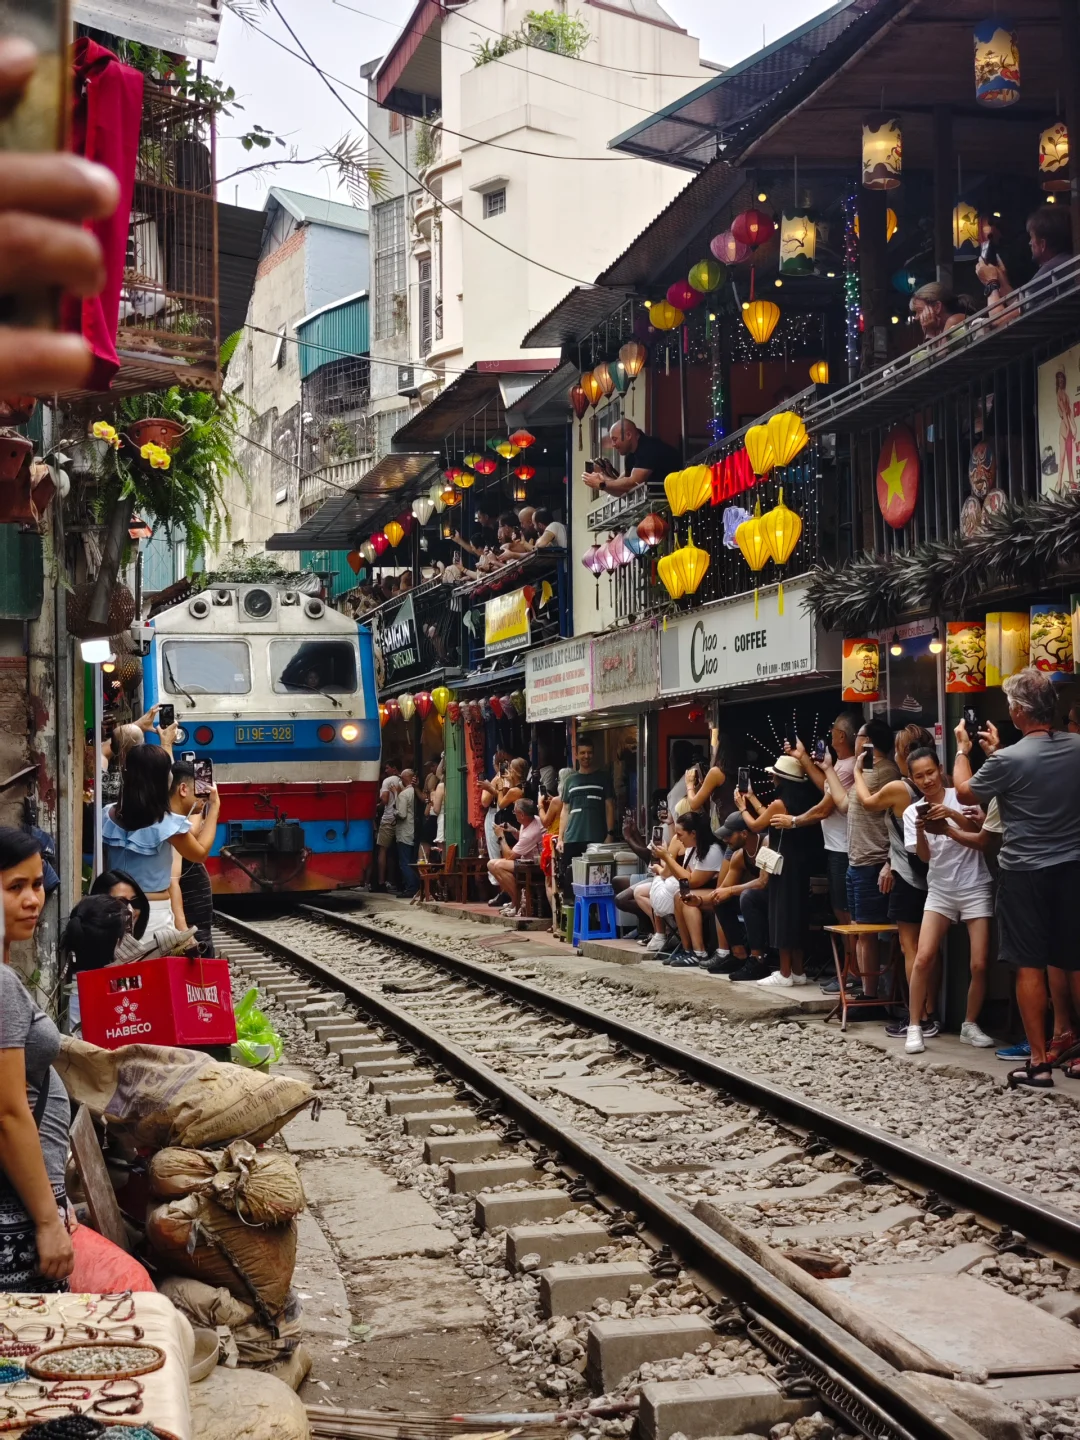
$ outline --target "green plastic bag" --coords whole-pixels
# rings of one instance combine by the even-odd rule
[[[237,1039],[232,1048],[233,1058],[239,1063],[252,1068],[267,1068],[271,1062],[280,1061],[283,1051],[283,1045],[280,1037],[256,1003],[258,996],[257,987],[252,987],[246,993],[235,1011]]]

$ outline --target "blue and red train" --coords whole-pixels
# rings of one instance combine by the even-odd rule
[[[318,597],[271,584],[215,586],[173,606],[152,620],[152,638],[144,663],[145,704],[173,703],[180,731],[175,752],[211,760],[222,803],[218,832],[208,864],[215,893],[239,895],[326,891],[362,883],[371,863],[381,744],[371,632],[328,606]]]

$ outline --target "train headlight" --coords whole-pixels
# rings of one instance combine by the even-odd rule
[[[194,737],[195,742],[201,745],[208,745],[213,741],[214,733],[212,729],[208,726],[203,725],[195,728]]]
[[[177,725],[176,736],[176,742],[179,744],[185,744],[188,738],[186,729],[181,725]]]
[[[359,728],[356,724],[348,723],[343,725],[340,733],[343,740],[350,742],[357,740],[359,736]]]
[[[318,727],[317,731],[317,735],[320,741],[328,743],[334,740],[336,732],[332,724],[323,724]]]

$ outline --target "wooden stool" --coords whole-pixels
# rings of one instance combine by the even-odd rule
[[[521,905],[520,914],[525,917],[534,918],[542,915],[546,907],[546,895],[543,872],[539,863],[518,861],[515,865],[515,877],[521,887]]]
[[[841,1031],[846,1030],[849,1009],[886,1006],[897,1002],[897,951],[898,927],[894,922],[878,924],[864,924],[852,923],[824,926],[831,938],[835,968],[840,988],[838,1002],[826,1018],[825,1024],[839,1013],[841,1017]],[[889,933],[893,938],[892,955],[886,968],[891,971],[891,984],[888,999],[879,995],[872,998],[850,998],[845,985],[849,979],[863,980],[858,967],[856,947],[845,944],[848,938],[873,935],[880,936]]]

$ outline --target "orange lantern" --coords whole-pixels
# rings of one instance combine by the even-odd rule
[[[743,311],[743,321],[755,342],[760,345],[765,345],[771,337],[781,316],[780,308],[773,302],[761,299],[750,302]]]
[[[521,464],[516,467],[514,471],[515,476],[521,481],[526,482],[534,478],[536,473],[535,468],[526,464]]]
[[[389,713],[386,705],[380,703],[378,707],[379,720],[381,729],[385,726],[389,718]]]
[[[626,342],[619,350],[619,359],[628,377],[633,381],[642,371],[648,359],[648,351],[646,346],[637,340],[632,339]]]
[[[602,389],[599,380],[593,371],[587,371],[582,374],[580,381],[580,386],[590,406],[595,407],[602,397]]]
[[[607,362],[603,362],[594,369],[593,374],[599,385],[603,396],[609,398],[615,389],[615,382]]]
[[[354,574],[358,574],[363,566],[364,562],[363,556],[357,551],[348,552],[347,561]]]
[[[518,430],[509,437],[511,442],[518,446],[519,450],[523,450],[528,448],[535,443],[536,437],[526,430]]]

